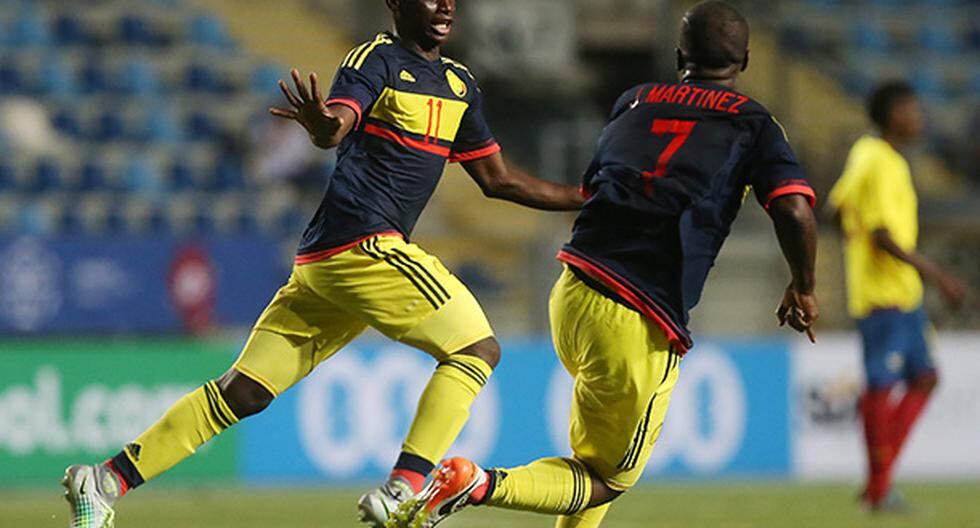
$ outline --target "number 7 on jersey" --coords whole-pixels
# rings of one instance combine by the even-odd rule
[[[685,120],[677,120],[655,119],[650,132],[658,136],[666,134],[676,135],[661,154],[654,171],[644,171],[642,175],[644,182],[644,190],[647,195],[653,195],[653,179],[666,177],[669,162],[677,152],[689,138],[697,124],[697,121]]]

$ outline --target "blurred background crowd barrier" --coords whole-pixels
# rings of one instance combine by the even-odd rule
[[[59,463],[81,452],[77,439],[99,454],[129,438],[132,416],[148,417],[163,402],[224,368],[248,327],[288,274],[294,248],[333,167],[333,154],[312,148],[301,128],[269,119],[265,109],[282,98],[275,84],[293,66],[330,78],[349,48],[391,25],[382,0],[0,0],[0,357],[5,363],[0,383],[0,467],[17,458],[27,467],[44,455]],[[973,0],[783,0],[739,2],[753,25],[752,64],[739,87],[778,115],[822,199],[839,175],[850,143],[868,130],[862,99],[875,80],[901,76],[911,81],[929,106],[929,137],[911,156],[921,197],[924,251],[959,272],[975,290],[980,286],[980,4]],[[673,79],[674,43],[680,15],[689,2],[665,0],[482,0],[461,3],[449,55],[468,64],[482,83],[488,118],[510,160],[547,179],[577,182],[613,102],[622,91],[643,81]],[[859,469],[850,385],[809,364],[824,356],[857,384],[857,348],[847,333],[804,353],[796,342],[732,341],[776,334],[772,313],[789,278],[764,211],[748,202],[693,318],[696,334],[711,337],[692,356],[690,369],[720,357],[706,373],[741,380],[747,391],[740,401],[740,421],[728,423],[715,405],[690,405],[737,443],[716,460],[660,461],[652,471],[680,475],[796,475],[827,463],[807,461],[806,427],[831,427],[818,446],[849,445]],[[520,340],[506,363],[537,362],[542,376],[554,369],[547,342],[547,295],[559,268],[553,255],[569,234],[572,216],[534,212],[486,200],[458,167],[451,165],[414,238],[444,260],[478,295],[499,334]],[[275,475],[254,455],[265,441],[299,446],[304,441],[296,423],[319,420],[356,400],[280,404],[270,419],[284,426],[261,434],[251,424],[184,470],[190,476],[209,460],[249,479],[361,478],[390,462],[357,452],[355,468],[314,452]],[[930,312],[947,336],[941,357],[953,367],[976,373],[980,314],[977,304],[955,313],[929,298]],[[839,241],[825,218],[819,264],[822,332],[848,332]],[[83,433],[69,407],[76,397],[104,403],[126,390],[139,392],[139,404],[112,414],[105,405],[87,419],[108,425]],[[519,461],[563,444],[538,430],[526,450],[493,444],[480,453],[500,462]],[[975,388],[964,381],[943,384],[944,395],[977,431]],[[387,350],[370,344],[323,376],[349,376]],[[946,465],[912,455],[909,465],[935,463],[943,474],[980,474],[980,467]],[[131,380],[105,385],[82,356]],[[494,411],[494,428],[512,418],[507,396]],[[503,371],[498,396],[527,384]],[[83,338],[79,346],[47,340],[53,336]],[[323,422],[317,434],[353,427]],[[514,410],[517,429],[535,422]],[[836,436],[831,425],[847,421],[848,429]],[[832,377],[810,386],[808,375]],[[395,453],[394,444],[378,447],[378,453]]]

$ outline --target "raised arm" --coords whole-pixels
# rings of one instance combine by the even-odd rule
[[[967,288],[959,278],[943,269],[941,266],[919,253],[904,251],[893,239],[887,228],[879,228],[873,232],[872,237],[874,243],[877,248],[914,267],[924,279],[935,285],[939,289],[947,303],[954,308],[962,306],[967,294]]]
[[[806,197],[796,194],[791,194],[774,199],[770,206],[770,213],[781,248],[792,275],[792,282],[787,289],[777,314],[781,326],[788,324],[797,331],[806,333],[811,341],[815,343],[814,325],[819,317],[819,309],[814,292],[815,286],[815,267],[817,240],[816,221],[811,207]]]
[[[312,142],[318,147],[325,149],[336,147],[355,126],[358,116],[349,106],[337,104],[327,106],[320,90],[317,74],[311,72],[309,91],[298,70],[294,68],[290,71],[297,91],[295,95],[284,80],[279,80],[279,86],[292,108],[288,109],[278,108],[270,108],[270,113],[274,116],[295,121],[305,128],[309,134]]]
[[[465,170],[476,182],[487,197],[504,200],[540,210],[566,211],[580,209],[584,201],[577,187],[549,182],[534,177],[521,170],[507,167],[500,152],[481,159],[462,163]]]

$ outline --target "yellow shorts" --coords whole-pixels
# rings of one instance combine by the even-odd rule
[[[316,366],[328,359],[370,326],[390,338],[423,350],[440,361],[473,344],[494,335],[481,307],[469,290],[435,258],[414,244],[408,244],[401,237],[384,235],[371,238],[344,252],[322,261],[295,266],[287,284],[280,289],[260,317],[234,368],[261,384],[275,395],[280,394],[309,374]]]
[[[612,490],[623,491],[630,489],[641,477],[663,425],[672,392],[678,378],[681,356],[673,352],[664,333],[640,314],[609,299],[585,284],[566,268],[551,294],[550,309],[553,338],[560,360],[575,380],[570,423],[570,441],[575,457],[588,465]]]

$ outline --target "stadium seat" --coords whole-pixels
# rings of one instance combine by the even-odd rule
[[[45,157],[38,160],[33,171],[33,176],[27,183],[27,190],[37,193],[42,193],[57,190],[62,187],[62,168],[56,159],[49,157]]]
[[[183,159],[175,159],[169,169],[167,185],[168,189],[174,191],[184,191],[192,189],[196,186],[196,182],[195,171],[187,161]]]
[[[152,106],[147,108],[142,127],[141,139],[146,142],[159,143],[167,144],[176,142],[181,139],[181,133],[179,124],[171,109],[165,106]]]
[[[8,95],[20,93],[23,87],[23,81],[22,74],[17,65],[12,60],[6,60],[0,64],[0,94]]]
[[[16,48],[46,46],[50,41],[50,36],[47,22],[39,9],[24,9],[15,16],[8,26],[7,31],[7,45]]]
[[[189,21],[188,26],[188,34],[192,43],[197,45],[218,48],[227,48],[232,47],[233,42],[226,29],[222,20],[216,16],[209,14],[203,14],[192,17]]]
[[[106,176],[106,169],[98,159],[89,159],[82,163],[80,167],[76,185],[78,190],[85,192],[104,190],[108,188],[108,182]]]
[[[16,177],[16,169],[12,163],[5,157],[0,158],[0,193],[7,193],[13,190],[17,186]]]
[[[60,46],[79,46],[91,44],[93,40],[91,33],[84,20],[72,13],[62,13],[56,17],[53,26],[53,36],[54,43]]]
[[[83,94],[97,94],[109,91],[109,84],[106,73],[97,55],[88,58],[79,73],[80,81],[80,87]]]
[[[202,112],[192,112],[186,119],[185,127],[186,135],[189,139],[196,141],[209,141],[215,139],[218,134],[218,129],[210,116]]]
[[[216,191],[239,190],[245,187],[243,169],[241,160],[235,157],[228,156],[224,156],[215,164],[212,182],[212,189]]]
[[[56,112],[52,117],[52,125],[56,131],[71,138],[78,139],[82,137],[82,129],[76,116],[69,110],[63,109]]]
[[[185,86],[189,91],[216,93],[227,93],[231,91],[230,85],[221,79],[220,74],[206,65],[198,63],[192,63],[187,68],[185,74]]]
[[[913,74],[911,81],[917,93],[924,98],[934,100],[943,99],[947,94],[947,88],[945,79],[942,73],[932,68],[921,68]]]
[[[144,60],[130,60],[123,66],[119,76],[120,83],[119,88],[121,92],[132,95],[152,95],[158,92],[160,85],[156,72],[150,63]]]
[[[892,47],[891,37],[883,27],[876,23],[865,19],[855,23],[852,29],[851,36],[854,46],[859,50],[864,51],[884,53],[889,51]]]
[[[109,142],[118,141],[126,138],[126,127],[125,123],[116,110],[111,110],[98,116],[96,124],[91,136],[94,140],[105,142]]]
[[[47,236],[53,234],[59,226],[56,223],[50,210],[44,207],[41,203],[36,201],[19,204],[17,214],[17,230],[19,233],[37,236]]]
[[[128,45],[154,45],[157,41],[151,23],[141,16],[134,14],[128,14],[121,16],[118,20],[118,34],[121,42]]]
[[[943,53],[957,53],[960,49],[960,38],[945,21],[941,21],[933,20],[923,25],[919,31],[917,40],[920,47],[925,50]]]
[[[282,70],[276,65],[265,63],[253,70],[251,88],[254,92],[264,95],[268,94],[270,95],[279,94],[278,81],[282,78],[283,74]]]
[[[76,96],[79,92],[75,76],[66,63],[56,58],[48,58],[41,62],[37,75],[36,90],[38,93],[62,99],[72,98]]]
[[[159,171],[149,159],[141,153],[132,153],[127,158],[122,167],[118,180],[124,183],[126,190],[137,195],[147,196],[159,194],[164,189],[163,180]]]

